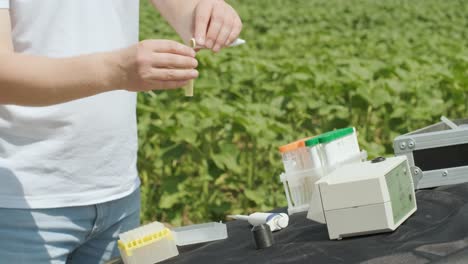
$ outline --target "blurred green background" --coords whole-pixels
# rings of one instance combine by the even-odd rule
[[[234,0],[229,2],[237,9],[243,19],[244,29],[241,37],[249,41],[247,45],[226,50],[217,55],[204,50],[198,54],[200,76],[195,85],[195,97],[185,98],[182,90],[157,92],[155,96],[140,93],[138,106],[140,147],[139,168],[142,181],[143,221],[162,221],[177,225],[223,220],[227,214],[248,213],[257,210],[263,211],[286,205],[285,196],[279,178],[283,163],[276,147],[299,138],[314,135],[337,128],[355,126],[358,130],[361,147],[369,152],[370,156],[393,154],[392,141],[397,135],[437,122],[442,114],[454,119],[468,116],[468,0],[407,0],[403,1],[339,0]],[[156,38],[180,40],[147,2],[143,0],[141,4],[141,39]]]

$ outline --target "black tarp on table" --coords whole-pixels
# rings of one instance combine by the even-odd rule
[[[417,191],[417,203],[418,209],[415,214],[411,217],[393,233],[388,233],[344,239],[340,241],[329,241],[326,226],[306,219],[305,213],[291,215],[289,225],[286,229],[274,233],[275,244],[270,248],[257,251],[254,246],[248,223],[240,221],[233,221],[228,223],[228,239],[201,245],[181,248],[181,255],[161,263],[167,264],[174,263],[182,264],[187,263],[221,264],[228,263],[363,263],[369,264],[386,263],[409,263],[413,264],[428,263],[468,263],[468,184]]]

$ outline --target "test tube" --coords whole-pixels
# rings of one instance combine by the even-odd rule
[[[308,152],[305,146],[305,141],[311,138],[309,136],[308,138],[304,138],[285,145],[279,147],[279,150],[282,155],[283,164],[285,169],[286,173],[292,172],[296,172],[301,171],[307,168],[305,165],[304,160],[307,160]]]
[[[194,80],[190,80],[188,84],[184,87],[185,95],[187,97],[193,97],[194,84]],[[197,46],[196,40],[193,37],[190,41],[190,47],[195,49]]]

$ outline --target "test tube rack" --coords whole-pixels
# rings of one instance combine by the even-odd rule
[[[310,137],[296,141],[279,148],[283,156],[283,163],[285,167],[285,172],[280,175],[280,179],[283,184],[288,204],[288,214],[293,214],[308,211],[312,196],[316,189],[315,182],[343,165],[356,162],[360,162],[367,159],[367,153],[364,151],[360,152],[355,128],[346,128],[328,132],[315,137]]]

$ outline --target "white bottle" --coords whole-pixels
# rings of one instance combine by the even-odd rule
[[[287,227],[289,222],[289,217],[287,214],[283,213],[254,213],[247,216],[248,215],[229,215],[228,217],[235,219],[240,220],[248,221],[251,225],[255,226],[267,223],[269,225],[272,232],[275,231],[280,230]]]

